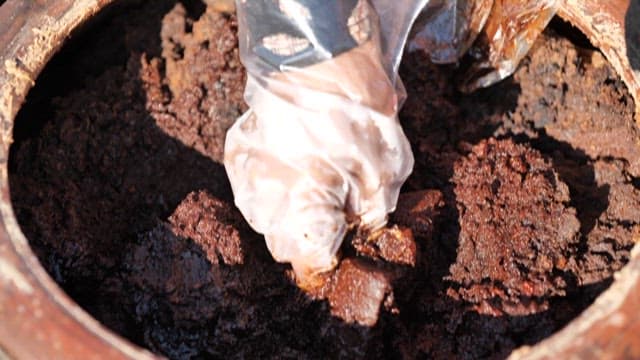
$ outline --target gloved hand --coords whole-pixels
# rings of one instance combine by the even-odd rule
[[[403,93],[396,75],[399,53],[403,46],[409,27],[425,0],[400,0],[401,16],[384,1],[376,8],[369,1],[287,0],[260,2],[237,0],[242,58],[249,73],[245,96],[250,108],[228,132],[225,148],[225,165],[233,190],[236,204],[252,227],[264,235],[270,252],[277,261],[291,263],[301,285],[309,284],[316,274],[332,269],[337,264],[337,253],[348,227],[356,224],[374,233],[386,224],[387,214],[395,209],[400,187],[412,170],[413,160],[411,149],[397,119],[397,112]],[[261,26],[257,35],[251,31],[252,22],[269,23],[270,16],[280,20],[277,32],[271,34]],[[328,12],[335,12],[333,19],[345,19],[343,24],[333,21],[329,29],[314,13],[326,17]],[[387,27],[383,33],[394,35],[381,46],[379,23]],[[334,32],[335,42],[328,41],[325,36]],[[376,10],[386,15],[379,20]]]

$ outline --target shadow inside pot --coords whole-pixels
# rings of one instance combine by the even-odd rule
[[[626,11],[624,20],[626,49],[630,64],[633,70],[640,71],[640,2],[633,0],[629,0],[629,6]]]

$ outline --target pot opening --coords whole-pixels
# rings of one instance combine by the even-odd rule
[[[409,96],[400,116],[416,157],[414,172],[406,184],[394,222],[414,229],[417,260],[414,267],[381,264],[394,275],[374,328],[352,324],[332,315],[330,303],[310,299],[291,282],[287,266],[273,262],[261,237],[251,231],[233,205],[231,192],[221,160],[225,131],[246,108],[242,98],[245,74],[238,58],[235,16],[217,12],[203,1],[121,1],[77,35],[43,70],[16,119],[9,166],[11,198],[18,221],[32,248],[51,277],[85,310],[119,335],[168,358],[285,356],[322,358],[335,356],[400,358],[505,357],[518,346],[534,344],[554,333],[585,309],[611,283],[613,273],[626,264],[640,228],[640,154],[633,101],[621,80],[599,51],[559,20],[554,20],[512,77],[490,88],[465,96],[455,89],[456,67],[431,65],[423,54],[406,53],[400,72]],[[366,249],[355,241],[345,241],[343,252],[352,264],[385,262],[366,258]],[[353,273],[343,272],[373,282],[375,277]],[[352,302],[348,293],[333,302]],[[425,233],[415,230],[428,223]]]

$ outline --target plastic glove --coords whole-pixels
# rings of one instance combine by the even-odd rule
[[[313,281],[313,275],[332,269],[337,263],[337,252],[350,225],[355,224],[373,232],[386,224],[387,214],[395,209],[400,187],[412,170],[413,159],[410,147],[397,119],[397,112],[404,93],[396,75],[400,52],[404,45],[409,27],[426,1],[410,0],[368,2],[364,0],[358,1],[348,14],[345,29],[352,38],[333,44],[318,40],[309,24],[321,24],[323,19],[313,18],[313,6],[322,6],[323,2],[280,0],[276,13],[269,15],[269,7],[260,9],[261,16],[275,16],[285,22],[282,26],[288,32],[254,37],[249,28],[254,16],[247,1],[238,0],[241,57],[249,73],[245,96],[250,108],[228,131],[225,148],[225,165],[238,207],[253,228],[264,235],[269,250],[277,261],[291,263],[301,286]],[[381,46],[380,23],[384,34],[392,34]],[[339,6],[340,2],[324,0],[326,4]],[[265,48],[273,53],[263,55]]]

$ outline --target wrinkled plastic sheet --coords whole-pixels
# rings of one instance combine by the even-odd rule
[[[587,0],[544,0],[540,1],[474,0],[465,1],[455,0],[432,0],[419,15],[409,45],[409,51],[424,51],[433,63],[456,63],[467,54],[472,58],[471,66],[460,78],[460,89],[466,92],[491,85],[511,75],[555,14],[579,29],[606,57],[625,83],[636,103],[636,120],[640,123],[640,27],[640,2],[633,0],[613,0],[609,1]]]
[[[417,18],[409,46],[410,51],[422,50],[429,56],[432,62],[439,64],[455,63],[464,55],[483,29],[493,5],[493,0],[487,1],[434,0],[429,2]]]
[[[461,89],[468,92],[481,87],[487,87],[511,75],[516,69],[519,63],[556,13],[560,2],[555,0],[468,0],[441,0],[431,3],[425,8],[417,21],[409,49],[413,51],[424,51],[434,63],[457,63],[468,51],[475,58],[471,67],[464,75],[461,84]]]
[[[614,16],[618,13],[624,14],[624,8],[638,7],[636,2],[626,0],[613,3],[601,3],[595,0],[583,1],[574,1],[544,0],[540,1],[470,0],[427,0],[416,21],[409,45],[409,51],[424,51],[434,63],[443,64],[457,63],[465,54],[470,54],[474,59],[472,66],[463,77],[460,89],[467,91],[489,86],[511,75],[542,31],[556,14],[580,28],[605,54],[634,49],[638,44],[625,45],[625,39],[618,44],[611,44],[611,34],[616,28],[621,30],[626,34],[633,32],[626,24],[630,19],[618,19]],[[634,67],[626,63],[625,54],[614,54],[608,57],[629,87],[635,89],[637,74],[632,77],[627,74]],[[390,13],[397,17],[416,15],[414,13],[401,11],[402,5],[386,0],[377,0],[375,6],[380,9],[391,8]],[[398,54],[397,48],[401,43],[397,42],[390,47],[392,52]],[[393,60],[397,70],[400,57],[385,57]],[[386,37],[390,39],[402,39],[390,32]],[[608,11],[609,8],[619,8],[614,11]]]

